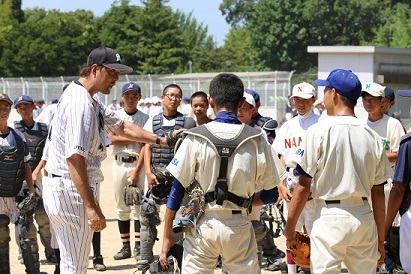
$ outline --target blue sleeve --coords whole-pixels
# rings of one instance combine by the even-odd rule
[[[182,198],[183,198],[185,191],[185,189],[177,179],[174,179],[174,182],[170,192],[168,200],[166,205],[168,209],[173,210],[178,210],[180,206]]]
[[[277,200],[279,195],[278,192],[278,188],[276,187],[269,190],[261,190],[260,193],[260,197],[262,201],[264,204],[268,204],[275,203]]]
[[[297,174],[302,175],[308,178],[312,179],[312,176],[311,176],[304,171],[301,166],[297,164],[297,167],[294,169],[299,173]]]
[[[410,141],[404,142],[400,147],[398,153],[398,155],[395,167],[395,171],[392,180],[393,184],[395,182],[400,182],[404,184],[405,185],[409,183],[411,179],[411,139]]]

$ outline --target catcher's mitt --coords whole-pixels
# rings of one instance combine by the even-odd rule
[[[125,185],[124,188],[124,201],[126,206],[129,206],[140,205],[142,200],[142,195],[140,189],[136,186],[129,185]]]
[[[199,184],[196,180],[193,180],[187,188],[186,188],[184,197],[183,198],[180,207],[176,213],[175,219],[173,221],[173,232],[176,233],[189,230],[191,227],[195,226],[204,213],[205,205],[205,197],[204,192]]]
[[[152,172],[156,177],[158,181],[158,184],[153,186],[151,189],[151,193],[152,197],[157,204],[161,205],[166,203],[174,181],[174,176],[166,169],[166,165],[154,165],[156,166],[152,166]]]
[[[296,238],[290,241],[287,241],[287,248],[291,253],[292,257],[296,264],[302,267],[306,268],[310,268],[310,239],[308,235],[298,231],[295,232]]]
[[[36,208],[37,204],[37,199],[35,195],[30,195],[26,197],[21,201],[21,202],[17,204],[17,208],[18,208],[20,214],[24,214],[28,213],[32,211]]]

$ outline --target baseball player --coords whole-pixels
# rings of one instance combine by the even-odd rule
[[[108,136],[113,146],[114,161],[112,167],[112,174],[117,212],[118,226],[123,246],[119,252],[114,255],[115,260],[127,259],[131,257],[130,236],[130,213],[133,212],[134,222],[135,239],[134,256],[136,260],[139,260],[140,250],[140,233],[139,206],[126,206],[124,199],[124,188],[128,185],[136,185],[143,193],[144,187],[144,177],[140,174],[144,174],[143,159],[144,152],[143,148],[144,144],[130,140],[111,132]],[[123,108],[116,112],[122,119],[132,122],[142,128],[149,118],[149,116],[137,110],[137,104],[141,97],[141,89],[139,85],[130,81],[124,85],[122,89],[122,93],[121,97],[124,102]]]
[[[273,119],[270,117],[265,117],[260,114],[258,110],[259,110],[261,104],[260,101],[260,96],[257,91],[250,89],[245,89],[245,92],[252,95],[254,98],[256,105],[254,109],[252,118],[252,122],[251,126],[252,126],[256,125],[264,130],[267,136],[268,140],[269,143],[272,144],[276,136],[275,129],[278,125],[277,121]]]
[[[192,94],[190,99],[192,111],[192,112],[195,117],[197,127],[198,126],[209,122],[213,120],[207,116],[207,111],[209,107],[208,98],[207,94],[201,91],[197,91]]]
[[[106,220],[96,199],[98,195],[96,186],[104,180],[100,168],[101,162],[106,156],[106,135],[111,131],[128,138],[140,142],[165,144],[172,144],[173,138],[161,138],[154,134],[146,131],[131,122],[124,121],[110,109],[106,108],[97,95],[98,91],[108,95],[119,78],[119,73],[131,73],[133,69],[122,64],[120,56],[114,49],[106,47],[100,47],[91,51],[88,57],[87,66],[80,70],[80,77],[69,85],[61,96],[51,124],[49,138],[49,154],[45,168],[48,173],[48,178],[43,181],[43,194],[46,212],[49,216],[60,250],[61,259],[60,268],[60,273],[85,273],[87,269],[91,240],[93,232],[98,232],[106,228]]]
[[[237,117],[238,108],[244,104],[244,87],[242,81],[236,75],[229,73],[223,73],[216,76],[210,83],[210,105],[216,114],[216,120],[197,128],[207,130],[213,135],[222,140],[232,139],[239,135],[244,139],[224,165],[228,169],[219,176],[220,166],[220,159],[212,144],[200,135],[187,134],[184,140],[167,168],[175,178],[167,204],[162,249],[160,256],[160,262],[163,268],[167,268],[167,254],[174,241],[172,237],[172,223],[186,188],[194,178],[206,193],[206,202],[204,216],[197,222],[196,229],[191,229],[185,233],[182,273],[213,273],[217,263],[217,258],[221,253],[223,264],[229,273],[261,273],[258,265],[256,239],[251,223],[248,218],[248,206],[251,202],[255,205],[275,202],[278,195],[275,187],[279,180],[274,160],[276,156],[262,135],[261,131],[249,127],[241,123]],[[255,190],[258,185],[262,186],[262,191],[255,194]],[[223,147],[223,151],[227,151],[227,147]],[[217,183],[218,176],[222,179]]]
[[[23,119],[14,123],[14,128],[23,133],[29,147],[31,156],[29,162],[32,172],[33,181],[41,195],[42,189],[42,177],[41,170],[43,167],[43,163],[40,163],[48,133],[48,129],[46,124],[34,121],[33,117],[34,103],[33,99],[27,95],[20,95],[14,102],[14,106]],[[34,217],[38,225],[38,230],[42,244],[44,245],[46,258],[48,262],[56,263],[55,253],[50,244],[51,238],[49,219],[45,211],[42,198],[39,195]]]
[[[162,92],[163,108],[163,113],[149,118],[144,127],[145,130],[152,132],[160,136],[166,135],[170,130],[174,130],[184,128],[188,129],[194,127],[195,123],[194,119],[185,116],[177,110],[182,98],[182,90],[177,84],[170,84],[165,87]],[[174,156],[174,148],[157,145],[152,145],[146,144],[145,149],[144,162],[148,188],[151,189],[151,193],[152,201],[159,205],[166,203],[170,188],[168,184],[173,182],[160,182],[155,174],[154,170],[165,170],[165,168]],[[137,269],[143,268],[154,260],[153,248],[157,233],[156,224],[152,223],[148,225],[146,224],[141,224],[141,240],[140,259],[137,263]],[[140,214],[147,214],[143,209],[148,207],[142,205]],[[161,193],[161,197],[156,194]],[[143,200],[144,204],[147,200]]]
[[[386,101],[385,96],[385,87],[373,82],[371,83],[366,83],[363,88],[362,95],[361,95],[364,107],[368,114],[368,117],[362,119],[363,123],[367,125],[381,136],[388,159],[394,171],[395,163],[397,159],[399,146],[401,138],[405,133],[404,132],[401,124],[398,120],[383,113],[383,109]],[[392,185],[391,177],[390,177],[384,187],[386,208],[387,208],[389,195]],[[398,217],[395,222],[395,226],[399,225]]]
[[[411,179],[411,168],[410,164],[411,156],[411,133],[408,133],[402,138],[399,150],[394,173],[392,180],[393,186],[390,193],[386,220],[385,225],[385,236],[388,237],[393,222],[398,212],[400,213],[401,217],[400,229],[399,233],[400,239],[400,247],[399,249],[401,265],[405,273],[411,273],[411,263],[410,259],[411,251],[411,209],[410,205],[411,199],[410,183]],[[411,90],[399,90],[398,95],[406,97],[411,97]]]
[[[375,273],[377,265],[381,265],[384,260],[384,225],[385,217],[384,184],[391,174],[391,169],[380,136],[354,116],[354,107],[361,94],[361,84],[358,78],[352,71],[343,69],[334,69],[325,80],[316,80],[315,85],[324,86],[324,102],[328,115],[333,116],[320,122],[308,129],[307,134],[294,155],[297,163],[296,168],[300,175],[291,200],[284,234],[288,241],[295,239],[295,231],[297,222],[310,194],[311,188],[315,206],[314,221],[310,236],[311,240],[311,273],[340,273],[343,262],[349,273]],[[368,201],[368,197],[372,197],[372,210]]]
[[[279,192],[281,196],[285,201],[283,209],[284,218],[287,218],[288,212],[293,191],[298,180],[298,173],[295,169],[296,165],[292,163],[291,159],[300,145],[308,129],[312,126],[317,123],[320,117],[313,112],[312,107],[316,99],[316,90],[310,83],[302,82],[294,86],[292,92],[290,99],[294,104],[298,115],[285,122],[282,126],[272,145],[276,152],[280,155],[280,159],[287,171],[287,180],[279,185]],[[301,232],[304,226],[309,235],[312,228],[314,209],[314,202],[311,198],[306,204],[299,218],[296,226]],[[288,273],[293,274],[297,273],[297,266],[293,260],[289,251],[286,252]]]
[[[28,187],[28,192],[31,197],[35,195],[34,185],[29,161],[31,157],[29,149],[25,141],[25,137],[20,131],[12,129],[6,125],[9,117],[13,103],[10,99],[7,94],[0,93],[0,144],[2,152],[0,156],[0,177],[1,182],[0,187],[0,274],[11,274],[10,266],[9,249],[10,236],[9,223],[18,223],[18,229],[25,229],[25,231],[19,235],[19,242],[23,254],[23,258],[27,273],[39,273],[39,259],[37,243],[37,235],[36,230],[33,224],[33,212],[28,212],[23,218],[19,217],[19,211],[14,200],[16,195],[20,196],[24,196],[23,192],[21,188],[24,179]]]

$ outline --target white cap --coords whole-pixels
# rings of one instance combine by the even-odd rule
[[[150,103],[151,105],[152,101],[150,97],[148,97],[144,99],[144,102],[145,104]]]
[[[314,107],[316,107],[318,105],[323,103],[323,99],[317,99],[314,103]]]
[[[245,101],[254,107],[256,106],[256,104],[253,96],[250,94],[246,92],[244,92],[243,98],[244,96],[246,100]]]
[[[385,87],[379,84],[374,82],[369,82],[371,83],[366,83],[363,87],[362,92],[366,92],[372,96],[377,97],[385,97],[385,91],[384,93]]]
[[[144,105],[145,101],[144,99],[140,99],[138,103],[138,105]]]
[[[158,96],[154,96],[151,98],[151,102],[154,104],[160,103],[161,101],[161,100]]]
[[[316,97],[316,91],[314,87],[311,84],[304,82],[297,84],[293,87],[292,94],[293,95],[289,98],[299,97],[305,99],[309,99],[313,97]]]

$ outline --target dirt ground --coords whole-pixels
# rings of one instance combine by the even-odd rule
[[[141,271],[136,270],[135,264],[136,262],[134,258],[131,258],[123,260],[114,260],[113,255],[121,249],[121,242],[117,224],[114,196],[112,192],[111,171],[111,165],[114,157],[110,155],[110,149],[108,150],[109,156],[102,162],[102,169],[105,176],[105,180],[101,188],[100,199],[100,203],[107,220],[107,228],[102,231],[102,246],[101,248],[107,270],[103,273],[129,273],[127,274],[141,273]],[[25,271],[24,265],[20,264],[17,258],[18,256],[18,251],[16,242],[14,236],[14,227],[10,226],[12,240],[10,243],[10,253],[11,273],[23,274]],[[55,266],[51,264],[47,264],[45,258],[44,249],[38,237],[40,252],[40,269],[42,272],[51,274],[54,272]],[[159,254],[161,249],[161,238],[163,227],[163,223],[158,227],[160,240],[155,243],[154,250],[154,254]],[[283,236],[276,239],[276,243],[282,251],[284,249],[285,245]],[[88,273],[101,273],[94,270],[92,263],[92,255],[91,253],[88,270]],[[279,271],[273,271],[263,270],[262,273],[269,273],[274,274],[282,273]],[[215,273],[221,273],[221,269],[216,269]],[[161,209],[164,210],[164,205]]]

